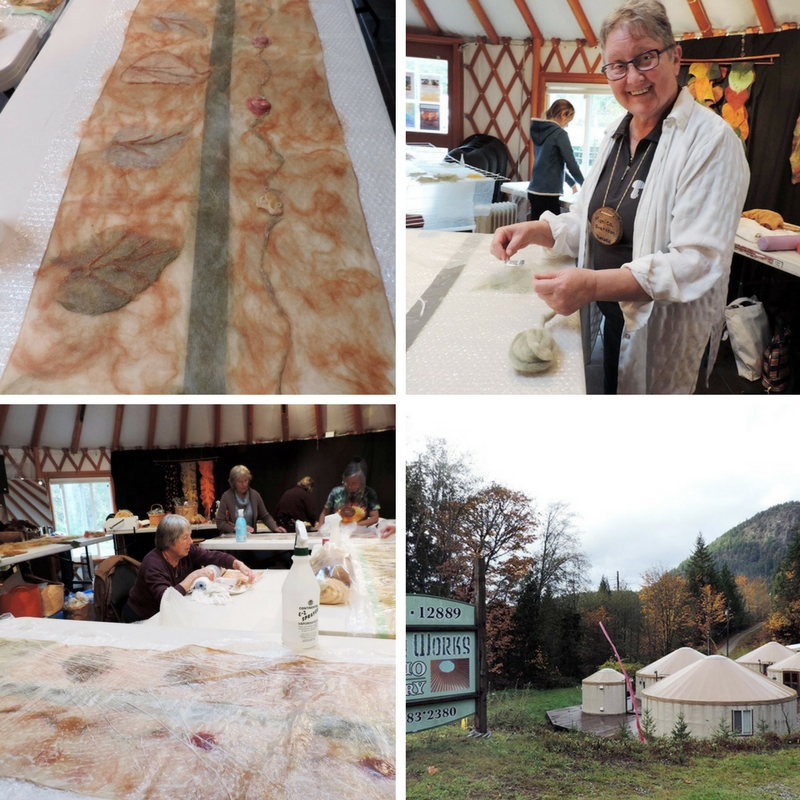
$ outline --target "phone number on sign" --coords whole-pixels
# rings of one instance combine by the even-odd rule
[[[408,711],[406,717],[406,723],[409,724],[437,720],[448,719],[457,717],[458,713],[456,707],[440,707],[442,708],[429,709],[418,711]]]

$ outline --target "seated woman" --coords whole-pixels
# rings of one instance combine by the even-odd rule
[[[235,523],[239,509],[244,510],[248,533],[256,532],[258,521],[263,521],[271,532],[286,532],[285,528],[278,525],[267,510],[261,495],[249,486],[253,476],[248,468],[238,464],[232,468],[229,475],[229,484],[231,488],[223,493],[215,520],[218,529],[223,533],[233,533],[235,529]]]
[[[204,576],[213,580],[216,573],[206,565],[215,565],[225,568],[238,570],[252,583],[253,575],[249,567],[228,553],[203,549],[192,543],[190,525],[184,517],[170,513],[160,521],[156,530],[155,547],[143,559],[134,585],[123,609],[124,622],[134,622],[150,618],[159,611],[162,594],[171,586],[185,596],[197,578]]]
[[[365,527],[378,522],[380,505],[375,491],[366,485],[366,463],[363,458],[355,457],[346,468],[343,474],[342,486],[334,487],[331,491],[319,518],[319,527],[323,524],[326,516],[333,513],[346,506],[354,506],[362,508],[366,515],[356,524]]]
[[[288,530],[294,530],[296,520],[312,523],[317,518],[316,505],[312,500],[311,495],[314,485],[314,481],[309,475],[301,479],[297,484],[282,495],[275,509],[275,515],[277,522]]]

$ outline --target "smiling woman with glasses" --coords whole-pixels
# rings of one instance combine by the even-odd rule
[[[628,113],[607,130],[596,160],[569,214],[544,213],[539,221],[503,227],[496,231],[491,250],[497,258],[508,259],[523,247],[534,243],[577,258],[577,268],[535,275],[535,291],[559,314],[570,314],[581,308],[586,350],[591,353],[590,331],[596,331],[603,316],[605,393],[693,393],[704,362],[706,381],[715,360],[723,322],[734,237],[749,182],[749,171],[742,145],[729,125],[678,86],[681,46],[675,42],[665,8],[659,0],[627,0],[604,20],[599,37],[605,63],[602,69],[616,99]]]

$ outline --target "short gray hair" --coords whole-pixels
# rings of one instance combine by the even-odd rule
[[[156,531],[155,542],[155,548],[160,551],[164,551],[176,543],[181,536],[188,530],[191,530],[189,522],[185,517],[175,514],[167,514],[158,524]]]
[[[247,478],[248,480],[252,480],[252,474],[246,466],[238,465],[232,468],[229,475],[229,484],[231,488],[235,488],[235,482],[241,478]]]
[[[623,4],[613,11],[603,20],[598,38],[601,49],[605,49],[606,40],[615,28],[622,26],[637,34],[646,36],[660,42],[663,48],[667,48],[676,44],[665,7],[659,0],[626,0]]]

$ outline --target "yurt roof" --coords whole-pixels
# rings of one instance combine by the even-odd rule
[[[781,644],[773,641],[763,645],[744,655],[736,659],[739,664],[775,663],[793,655],[793,651]]]
[[[608,13],[620,5],[621,0],[550,0],[546,3],[533,0],[418,0],[406,0],[406,23],[409,30],[414,32],[470,38],[483,37],[496,44],[501,38],[570,41],[585,40],[590,47],[595,45],[602,21]],[[780,30],[783,25],[793,27],[800,23],[800,4],[795,0],[663,0],[677,39],[685,34],[706,36],[736,33]]]
[[[625,682],[624,676],[616,670],[609,668],[604,668],[583,679],[582,684],[616,684]]]
[[[361,405],[265,404],[261,405],[145,404],[89,405],[63,404],[22,404],[18,405],[0,405],[0,447],[15,448],[87,449],[145,449],[244,444],[317,438],[390,429],[395,428],[395,406],[388,404]]]
[[[768,671],[800,671],[800,653],[794,653],[793,655],[781,661],[774,663],[768,667]]]
[[[636,671],[638,676],[651,677],[658,673],[659,675],[666,676],[673,674],[684,667],[697,661],[705,659],[705,655],[689,647],[682,647],[645,666]]]
[[[713,655],[689,665],[643,691],[643,696],[653,700],[690,704],[715,705],[756,705],[784,701],[797,695],[794,691],[766,678],[723,656]]]

